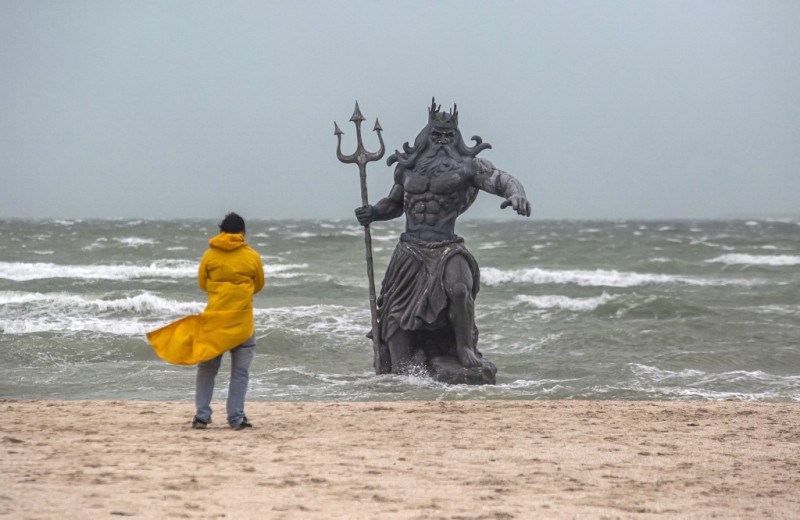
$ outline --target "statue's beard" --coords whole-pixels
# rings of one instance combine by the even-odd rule
[[[445,145],[433,145],[428,147],[417,161],[415,169],[424,175],[431,176],[456,169],[455,163],[461,163],[461,158],[452,143]]]

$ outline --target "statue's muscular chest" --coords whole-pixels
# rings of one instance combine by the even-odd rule
[[[411,194],[432,193],[445,195],[460,192],[467,188],[470,183],[469,177],[470,173],[468,168],[465,164],[450,160],[441,161],[433,167],[417,167],[411,170],[406,170],[403,183],[406,193]]]

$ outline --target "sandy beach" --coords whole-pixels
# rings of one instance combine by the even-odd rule
[[[727,402],[494,401],[355,403],[247,403],[247,414],[255,427],[237,433],[224,425],[224,404],[215,402],[216,420],[207,430],[191,430],[192,404],[188,402],[94,401],[18,401],[0,400],[0,516],[11,518],[102,518],[121,516],[145,518],[447,518],[460,519],[581,518],[797,518],[800,513],[800,405]]]

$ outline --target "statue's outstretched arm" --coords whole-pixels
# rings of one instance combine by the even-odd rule
[[[501,205],[501,209],[511,206],[519,214],[525,216],[530,216],[531,212],[531,206],[524,189],[521,183],[514,177],[504,171],[498,169],[488,160],[476,158],[474,161],[474,183],[480,189],[489,193],[503,197],[505,200]]]

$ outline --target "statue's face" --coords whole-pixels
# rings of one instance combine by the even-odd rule
[[[455,130],[452,126],[444,125],[445,126],[436,125],[431,128],[430,139],[432,144],[442,146],[447,146],[453,143],[455,139]]]

